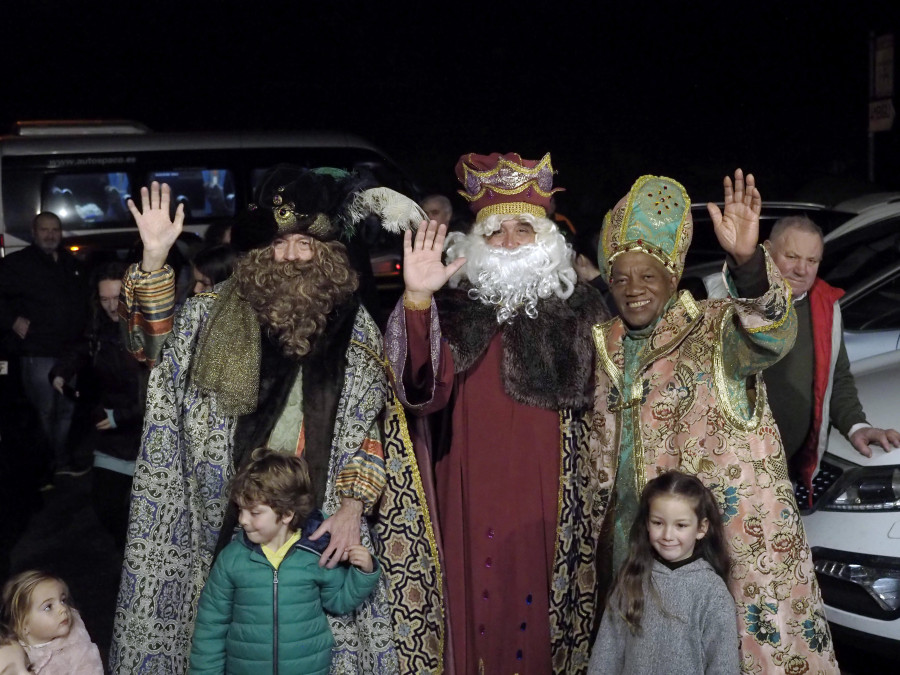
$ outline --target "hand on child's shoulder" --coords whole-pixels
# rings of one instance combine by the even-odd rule
[[[366,547],[362,545],[353,545],[347,549],[349,563],[366,573],[370,573],[374,570],[373,560],[371,555]]]

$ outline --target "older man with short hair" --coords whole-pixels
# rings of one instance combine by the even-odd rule
[[[808,216],[791,216],[778,220],[764,245],[792,290],[798,321],[798,334],[794,347],[780,361],[766,369],[763,375],[772,409],[780,430],[793,478],[809,486],[827,444],[829,423],[837,428],[863,456],[872,457],[871,444],[880,445],[886,452],[900,445],[900,433],[893,429],[880,429],[868,424],[858,396],[844,342],[839,301],[845,291],[831,286],[817,275],[824,249],[822,230]]]
[[[449,226],[454,213],[450,199],[444,195],[435,193],[428,195],[421,200],[420,205],[423,210],[426,214],[429,220],[434,220],[439,224],[443,224]]]

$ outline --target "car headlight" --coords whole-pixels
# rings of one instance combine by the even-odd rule
[[[837,579],[858,586],[875,601],[881,610],[893,613],[900,610],[900,559],[836,551],[813,546],[812,553],[816,573]],[[828,598],[823,585],[823,595],[828,603]]]
[[[892,467],[868,467],[852,469],[845,472],[817,506],[818,510],[839,511],[900,511],[900,468]]]

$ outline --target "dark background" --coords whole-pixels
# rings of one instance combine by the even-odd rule
[[[567,187],[559,210],[594,223],[644,173],[666,174],[684,182],[695,202],[721,197],[721,177],[738,166],[755,173],[764,199],[803,199],[831,204],[864,191],[900,188],[900,138],[898,130],[875,134],[875,185],[867,185],[869,34],[893,33],[900,53],[900,1],[830,3],[790,2],[564,2],[402,3],[219,1],[134,3],[8,0],[0,6],[0,134],[16,120],[125,118],[140,121],[157,131],[339,129],[363,136],[393,157],[424,190],[455,191],[453,167],[461,153],[518,152],[533,159],[551,151],[559,185]],[[95,639],[106,649],[120,563],[110,541],[102,537],[88,507],[84,480],[47,495],[11,560],[15,569],[56,565],[73,587]],[[844,642],[838,654],[852,672],[886,671]]]
[[[589,215],[605,212],[642,172],[669,175],[684,182],[696,203],[721,195],[721,176],[739,166],[756,174],[764,199],[801,198],[829,202],[866,190],[869,32],[900,34],[900,3],[710,2],[465,3],[241,2],[72,3],[54,0],[0,9],[2,83],[0,131],[17,119],[122,118],[139,120],[155,130],[254,129],[339,129],[365,136],[393,157],[425,190],[455,191],[453,167],[460,154],[516,151],[531,158],[551,151],[560,185],[570,188],[560,210]],[[896,131],[875,134],[876,177],[880,188],[900,188],[900,145]]]

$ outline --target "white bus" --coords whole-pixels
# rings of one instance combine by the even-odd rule
[[[19,122],[14,133],[0,138],[0,256],[30,244],[32,218],[41,211],[52,211],[61,218],[65,245],[85,253],[91,248],[110,248],[137,237],[136,227],[125,205],[127,199],[153,180],[170,184],[175,201],[185,203],[185,230],[201,234],[209,224],[228,220],[249,203],[265,170],[280,163],[311,167],[330,166],[351,170],[359,168],[370,170],[381,184],[417,198],[416,189],[393,162],[367,141],[349,134],[329,132],[238,132],[156,133],[134,122],[79,121],[71,122]]]

